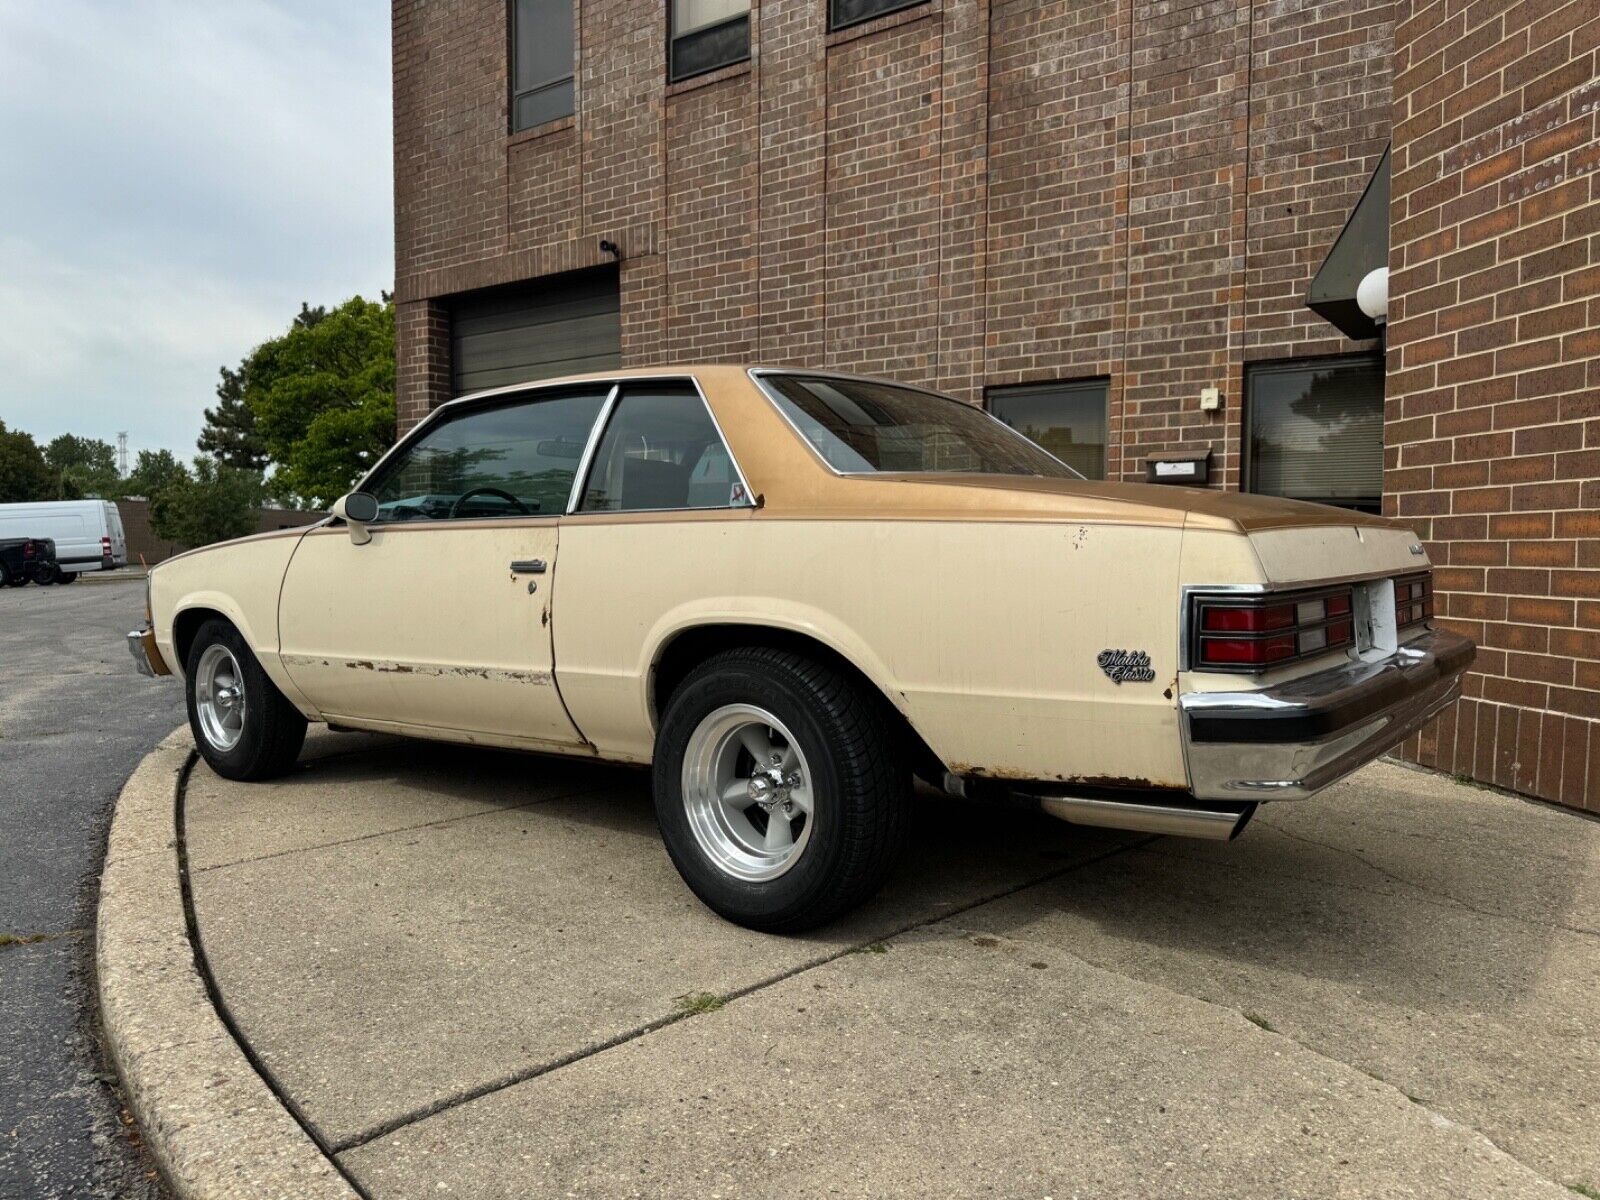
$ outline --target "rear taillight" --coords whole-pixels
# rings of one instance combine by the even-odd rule
[[[1434,615],[1433,593],[1430,573],[1425,573],[1395,579],[1395,607],[1397,628],[1404,628],[1430,618]]]
[[[1353,591],[1347,588],[1254,597],[1198,597],[1195,602],[1192,667],[1196,669],[1259,670],[1354,645]]]
[[[102,553],[103,556],[109,556],[112,552],[112,544],[109,536],[102,536],[100,540]]]
[[[37,547],[35,542],[29,540],[24,543],[23,553],[25,558],[34,558],[37,554]]]

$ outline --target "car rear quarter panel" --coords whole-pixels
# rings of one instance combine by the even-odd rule
[[[652,752],[650,666],[673,636],[700,623],[770,625],[810,635],[844,655],[875,683],[952,770],[985,777],[1184,785],[1175,708],[1180,529],[1029,521],[803,519],[743,511],[709,519],[652,521],[613,516],[564,521],[553,605],[558,683],[573,718],[603,756],[647,762]],[[1115,684],[1097,665],[1097,655],[1108,648],[1148,652],[1157,675],[1152,682]]]

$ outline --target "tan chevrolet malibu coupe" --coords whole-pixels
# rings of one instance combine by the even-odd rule
[[[717,913],[753,928],[792,932],[832,918],[869,897],[883,880],[916,805],[912,775],[973,798],[1020,792],[1069,822],[1214,838],[1233,837],[1260,802],[1302,800],[1390,748],[1456,696],[1474,644],[1433,626],[1429,564],[1412,533],[1391,521],[1328,507],[1207,490],[1090,482],[980,409],[918,388],[816,371],[709,366],[624,371],[501,389],[444,404],[402,440],[320,524],[210,547],[164,562],[150,574],[150,628],[129,635],[142,670],[183,675],[195,742],[213,770],[233,780],[266,780],[294,764],[309,722],[651,766],[659,829],[684,881]]]

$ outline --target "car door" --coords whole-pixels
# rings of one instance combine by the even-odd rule
[[[302,539],[285,575],[279,614],[283,664],[294,682],[325,717],[357,724],[451,731],[537,745],[572,746],[582,741],[563,705],[553,677],[551,600],[559,575],[558,519],[565,510],[578,463],[610,387],[590,386],[501,397],[453,408],[381,465],[364,486],[378,501],[378,520],[365,527],[371,540],[359,545],[343,524],[315,530]]]
[[[554,622],[563,698],[588,740],[607,758],[649,762],[654,735],[645,652],[655,629],[689,603],[703,612],[735,577],[748,576],[733,586],[741,593],[793,568],[789,562],[753,555],[750,540],[737,534],[755,511],[752,492],[709,408],[692,378],[626,379],[618,389],[583,482],[580,500],[561,526],[565,573]]]

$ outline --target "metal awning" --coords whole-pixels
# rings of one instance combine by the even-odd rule
[[[1312,281],[1305,304],[1353,340],[1369,339],[1378,336],[1379,326],[1361,310],[1356,301],[1357,287],[1369,272],[1387,266],[1389,242],[1390,150],[1386,148],[1362,195]]]

